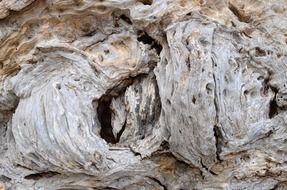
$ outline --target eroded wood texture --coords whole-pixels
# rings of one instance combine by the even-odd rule
[[[0,188],[21,190],[38,189],[52,190],[59,189],[156,189],[160,190],[219,189],[227,190],[244,189],[287,189],[287,111],[287,4],[285,0],[96,0],[0,0]]]

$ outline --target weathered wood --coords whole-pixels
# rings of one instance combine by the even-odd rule
[[[0,189],[161,189],[286,189],[287,137],[286,113],[287,101],[287,66],[287,5],[285,0],[264,1],[256,0],[122,0],[0,0]]]

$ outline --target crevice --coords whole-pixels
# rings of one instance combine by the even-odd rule
[[[154,0],[137,0],[140,2],[144,4],[145,5],[152,5],[153,1]]]
[[[213,127],[214,135],[215,139],[216,155],[216,159],[219,161],[221,161],[220,156],[220,154],[222,150],[223,141],[223,137],[222,133],[218,124],[219,122],[219,113],[218,102],[217,89],[217,85],[215,73],[213,73],[214,89],[214,103],[216,115],[215,116],[215,125]],[[216,64],[212,58],[212,63],[214,69]]]
[[[275,95],[273,99],[270,101],[269,110],[269,118],[271,119],[275,117],[278,113],[278,107],[275,99],[276,95]]]
[[[94,36],[97,32],[97,30],[93,30],[89,32],[88,32],[84,35],[82,36],[86,37],[90,37]]]
[[[48,178],[52,177],[56,175],[60,175],[61,174],[57,172],[47,171],[49,172],[44,172],[32,174],[25,176],[24,179],[31,180],[38,180],[42,178]]]
[[[108,187],[106,187],[102,190],[120,190],[118,188]]]
[[[15,167],[19,167],[23,169],[30,170],[32,171],[32,169],[22,165],[18,164],[16,164]]]
[[[125,120],[123,127],[121,129],[117,134],[117,136],[116,141],[119,142],[120,138],[124,131],[126,127],[127,120]]]
[[[98,119],[101,125],[100,135],[106,142],[114,144],[116,143],[116,138],[114,137],[112,128],[111,123],[111,118],[112,112],[110,106],[112,99],[112,97],[108,95],[105,95],[101,97],[98,102],[97,112],[98,116]]]
[[[160,116],[162,108],[162,104],[160,95],[159,90],[158,82],[155,76],[154,75],[155,79],[154,77],[155,83],[155,90],[156,102],[158,102],[157,108],[156,106],[155,109],[159,110],[154,112],[156,113],[154,118],[152,119],[156,119],[158,121],[160,118]]]
[[[130,150],[134,155],[135,156],[140,156],[142,160],[142,155],[138,152],[136,152],[130,145]]]
[[[131,85],[135,80],[144,76],[146,74],[141,74],[135,77],[131,77],[124,80],[118,85],[111,89],[107,90],[105,94],[98,100],[98,102],[96,110],[98,118],[98,120],[100,123],[101,128],[100,131],[100,136],[108,143],[115,144],[119,142],[120,138],[126,127],[126,121],[122,128],[116,136],[113,134],[113,130],[111,122],[112,116],[112,110],[110,106],[111,106],[112,99],[121,95],[125,92],[127,87]]]
[[[266,56],[266,52],[262,49],[260,47],[256,47],[255,50],[255,56],[258,57],[262,57]]]
[[[217,175],[217,174],[210,170],[209,170],[207,166],[203,164],[202,160],[200,160],[200,163],[202,167],[203,168],[211,174],[213,175]]]
[[[127,25],[125,24],[132,25],[133,23],[129,15],[129,13],[120,11],[121,12],[116,12],[112,13],[114,26],[117,27],[123,26],[122,25],[122,24]]]
[[[165,151],[170,149],[170,146],[168,141],[165,140],[161,143],[159,151],[160,150]]]
[[[222,143],[223,143],[222,141],[223,137],[221,132],[218,126],[216,125],[215,124],[213,128],[214,132],[215,139],[216,153],[216,157],[218,161],[222,161],[220,157],[220,153],[222,152]]]
[[[194,104],[196,103],[196,99],[194,95],[192,98],[193,105]]]
[[[112,110],[110,106],[113,98],[119,96],[123,93],[124,93],[127,87],[133,83],[134,79],[135,78],[128,78],[115,87],[109,90],[107,90],[106,94],[101,97],[98,101],[97,111],[98,121],[99,121],[101,126],[100,135],[107,143],[115,144],[120,141],[120,137],[123,132],[125,128],[124,127],[120,130],[121,134],[118,134],[116,138],[113,133],[113,129],[111,123],[112,114]]]
[[[4,175],[0,175],[0,181],[3,182],[8,182],[12,180],[11,178]]]
[[[287,106],[286,105],[278,105],[278,101],[280,103],[279,99],[283,99],[283,101],[286,101],[282,95],[281,93],[280,95],[279,89],[277,87],[271,86],[270,82],[270,78],[271,74],[270,73],[268,78],[264,80],[263,85],[263,93],[267,95],[268,89],[271,89],[274,94],[274,96],[272,100],[270,102],[269,107],[269,111],[268,115],[269,119],[271,119],[275,117],[277,115],[281,113],[286,111],[287,110]],[[285,88],[285,83],[284,86]]]
[[[123,14],[120,16],[120,20],[121,19],[127,23],[131,25],[133,24],[129,17]]]
[[[138,31],[138,35],[137,40],[144,43],[145,44],[149,44],[153,50],[154,49],[155,49],[158,55],[159,55],[162,50],[162,46],[154,39],[145,32],[143,31]]]
[[[165,141],[161,142],[161,144],[159,148],[154,152],[151,154],[151,157],[158,156],[156,155],[161,155],[165,154],[166,156],[168,153],[168,156],[171,156],[175,158],[170,152],[170,146],[168,141],[164,140]]]
[[[274,87],[270,86],[269,82],[269,78],[265,80],[264,81],[264,91],[267,91],[268,87],[274,92],[274,96],[272,100],[270,101],[269,108],[269,114],[268,112],[269,119],[271,119],[275,117],[277,114],[278,116],[279,111],[279,107],[276,102],[276,97],[278,93],[278,89]]]
[[[208,167],[204,165],[201,159],[200,162],[200,163],[203,169],[204,168],[207,172],[209,169],[207,168]]]
[[[165,185],[159,180],[153,177],[149,176],[148,177],[148,178],[154,181],[159,185],[165,190],[167,190],[168,189],[166,185]]]
[[[229,2],[228,7],[231,12],[237,17],[240,22],[244,22],[247,23],[251,22],[251,17],[250,15],[246,15],[243,10],[238,9],[236,6]]]

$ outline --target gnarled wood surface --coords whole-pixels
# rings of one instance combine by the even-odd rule
[[[287,189],[287,10],[286,0],[65,0],[0,0],[0,189],[24,190],[35,189],[55,190],[66,189],[87,190],[94,189],[163,190],[216,189],[230,190],[241,189]]]

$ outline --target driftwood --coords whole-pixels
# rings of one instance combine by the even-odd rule
[[[66,0],[0,0],[0,189],[25,190],[88,189],[156,189],[160,190],[221,189],[227,190],[248,189],[254,190],[287,189],[287,81],[287,0]]]

